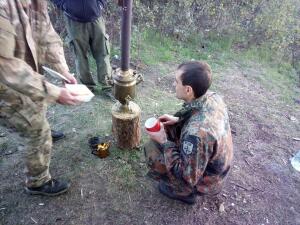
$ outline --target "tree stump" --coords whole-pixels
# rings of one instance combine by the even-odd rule
[[[123,105],[119,102],[115,103],[112,108],[112,132],[118,148],[125,149],[132,149],[137,147],[140,145],[141,135],[140,119],[141,115],[141,111],[139,106],[135,102],[130,101],[128,105],[129,106]]]

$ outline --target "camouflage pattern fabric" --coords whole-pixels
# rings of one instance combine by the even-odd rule
[[[106,77],[110,79],[111,77],[111,68],[109,56],[110,52],[109,37],[105,30],[105,22],[102,16],[96,20],[92,22],[88,22],[84,23],[75,21],[65,16],[70,45],[74,52],[76,57],[75,59],[76,65],[76,71],[80,76],[81,82],[89,86],[95,86],[97,83],[93,78],[89,68],[88,55],[90,49],[92,54],[96,62],[97,68],[97,79],[99,84],[106,85]]]
[[[69,70],[65,60],[61,41],[55,32],[50,22],[47,10],[47,0],[0,0],[0,118],[1,124],[14,127],[26,138],[28,142],[26,158],[26,185],[29,187],[37,187],[50,180],[49,167],[52,142],[49,125],[45,115],[47,106],[47,103],[53,102],[57,100],[60,92],[59,88],[47,82],[44,77],[38,73],[41,65],[47,64],[62,74]]]
[[[41,101],[45,100],[49,102],[53,102],[59,97],[59,88],[45,81],[44,77],[38,73],[41,65],[47,64],[57,71],[63,74],[69,70],[65,60],[62,44],[61,40],[51,25],[47,10],[47,0],[12,0],[0,0],[0,83],[21,93],[29,97],[34,100]]]
[[[0,124],[9,127],[13,127],[24,136],[26,147],[26,185],[29,187],[38,187],[50,180],[49,167],[51,155],[52,141],[50,128],[46,118],[46,106],[45,102],[41,102],[33,101],[29,98],[11,89],[7,89],[4,91],[0,91]]]
[[[215,93],[207,92],[206,94],[190,103],[185,103],[183,109],[175,115],[181,115],[178,123],[171,126],[165,127],[166,132],[169,140],[163,145],[147,143],[144,147],[147,164],[151,172],[159,173],[164,176],[167,172],[168,183],[178,195],[186,196],[192,193],[206,194],[211,195],[217,194],[221,189],[225,178],[230,168],[233,155],[233,150],[231,132],[226,106],[220,96]]]

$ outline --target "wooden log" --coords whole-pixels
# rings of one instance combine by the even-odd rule
[[[141,127],[140,123],[141,113],[140,107],[135,103],[130,101],[127,107],[118,102],[113,105],[112,110],[112,131],[117,147],[123,149],[132,149],[137,147],[140,145],[141,135]]]

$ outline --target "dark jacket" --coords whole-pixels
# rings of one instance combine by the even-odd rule
[[[101,16],[103,10],[105,5],[106,5],[106,0],[51,0],[56,6],[63,10],[68,17],[76,21],[83,22],[92,22],[94,21]]]

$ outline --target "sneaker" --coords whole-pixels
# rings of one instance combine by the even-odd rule
[[[51,179],[50,181],[39,187],[26,187],[25,189],[28,194],[35,195],[54,196],[56,196],[66,192],[70,186],[70,185],[68,182],[60,180]]]
[[[53,142],[55,142],[65,137],[64,133],[59,131],[51,130],[51,134]]]
[[[196,201],[196,196],[193,194],[191,194],[187,196],[182,196],[175,194],[171,187],[166,184],[165,182],[161,181],[160,180],[159,187],[159,191],[166,196],[172,199],[181,201],[187,204],[193,205]]]

